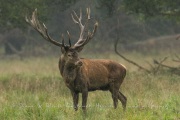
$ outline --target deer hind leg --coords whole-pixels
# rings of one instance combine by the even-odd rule
[[[118,98],[121,102],[124,110],[125,112],[126,108],[127,98],[119,91],[118,96]]]
[[[115,110],[117,108],[118,102],[118,97],[119,91],[116,87],[115,83],[111,83],[110,86],[110,91],[112,95],[113,103]]]

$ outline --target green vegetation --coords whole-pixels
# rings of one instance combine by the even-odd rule
[[[60,8],[56,9],[56,13],[58,11],[62,11],[68,8],[68,7],[76,2],[76,0],[50,0],[52,1],[44,0],[16,0],[15,2],[10,0],[0,0],[0,31],[2,32],[6,32],[15,28],[19,28],[24,30],[24,28],[27,28],[27,24],[26,24],[24,19],[26,15],[30,12],[34,11],[35,8],[37,8],[39,13],[40,13],[39,17],[42,19],[46,19],[48,18],[48,14],[52,12],[55,12],[54,8],[53,8],[55,5],[59,7]]]
[[[139,17],[147,18],[151,17],[163,17],[173,19],[179,21],[180,19],[179,15],[180,13],[180,9],[179,4],[180,6],[180,1],[178,0],[147,0],[123,0],[124,6],[124,7],[129,13],[133,13],[134,14],[139,15]]]
[[[38,16],[40,21],[45,23],[51,36],[56,40],[60,39],[61,34],[65,35],[67,30],[69,31],[72,37],[72,40],[76,41],[79,36],[79,31],[78,27],[73,22],[71,18],[71,14],[74,9],[78,13],[79,9],[81,8],[83,12],[83,16],[85,16],[86,7],[91,7],[91,20],[90,24],[97,20],[99,24],[97,32],[92,42],[93,46],[97,46],[97,44],[101,44],[100,46],[108,46],[107,42],[112,44],[114,40],[118,38],[122,45],[124,45],[124,49],[131,49],[125,47],[137,42],[144,41],[148,39],[162,36],[175,35],[177,36],[180,32],[179,19],[179,0],[138,0],[97,0],[53,0],[16,0],[15,2],[10,0],[0,0],[0,49],[4,49],[3,50],[2,54],[9,55],[15,54],[24,55],[33,53],[37,55],[38,54],[43,54],[48,49],[53,49],[54,47],[47,45],[47,43],[43,41],[41,36],[31,27],[27,25],[24,19],[26,15],[31,15],[32,11],[36,8],[38,9]],[[104,51],[108,49],[105,47],[101,47],[100,50]],[[34,47],[37,47],[38,49],[34,51]],[[92,26],[90,25],[90,31]],[[64,37],[67,39],[67,36]]]
[[[47,14],[47,6],[45,1],[44,3],[44,5],[42,0],[17,0],[14,2],[13,2],[9,0],[0,0],[0,22],[1,32],[6,32],[12,29],[16,28],[20,28],[22,29],[27,28],[27,25],[24,20],[25,16],[28,13],[36,8],[39,8],[39,10],[41,13],[40,17],[44,17],[45,19],[45,14]]]
[[[26,58],[22,60],[14,59],[1,59],[0,64],[0,92],[1,90],[0,99],[0,118],[5,120],[20,119],[18,120],[30,119],[28,120],[34,119],[57,120],[55,119],[63,120],[67,120],[71,119],[78,120],[84,119],[84,117],[81,108],[76,112],[72,109],[72,99],[69,90],[65,85],[59,73],[57,64],[58,62],[58,58],[47,58]],[[127,96],[128,100],[127,109],[124,114],[120,102],[117,109],[113,109],[113,104],[110,93],[108,92],[97,91],[89,93],[87,113],[87,120],[97,119],[128,120],[153,120],[157,119],[168,120],[175,120],[180,118],[180,95],[179,97],[180,89],[180,85],[179,76],[171,74],[165,71],[155,76],[150,74],[146,74],[138,71],[133,67],[124,61],[119,59],[116,55],[106,54],[103,56],[99,57],[95,55],[93,56],[86,55],[86,57],[93,58],[107,58],[116,60],[126,65],[128,69],[128,73],[126,78],[124,82],[121,87],[122,92]],[[130,56],[138,60],[138,62],[145,61],[137,58],[142,57],[147,60],[151,59],[147,56],[139,55],[131,54]],[[81,104],[81,97],[79,103],[79,107]]]

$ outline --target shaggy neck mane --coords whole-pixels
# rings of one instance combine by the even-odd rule
[[[72,63],[69,63],[62,59],[60,59],[59,64],[59,66],[60,72],[66,82],[74,81],[76,77],[78,72],[78,68]]]

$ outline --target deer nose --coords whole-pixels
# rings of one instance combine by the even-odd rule
[[[77,66],[79,66],[79,67],[83,65],[84,64],[80,61],[78,61],[74,64]]]

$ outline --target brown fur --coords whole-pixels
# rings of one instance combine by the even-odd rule
[[[118,107],[117,106],[118,98],[122,103],[124,110],[126,106],[126,98],[119,90],[120,86],[122,83],[126,74],[126,68],[122,65],[116,62],[110,60],[84,59],[76,59],[78,60],[73,63],[69,62],[66,62],[69,60],[65,60],[66,56],[62,55],[59,62],[59,66],[60,72],[64,80],[66,85],[71,91],[73,98],[75,111],[78,107],[78,94],[82,92],[82,106],[83,110],[85,110],[87,101],[88,91],[101,90],[108,90],[112,93],[112,97],[114,102],[114,108]],[[75,62],[80,61],[81,61],[83,65],[79,66],[75,66]]]

